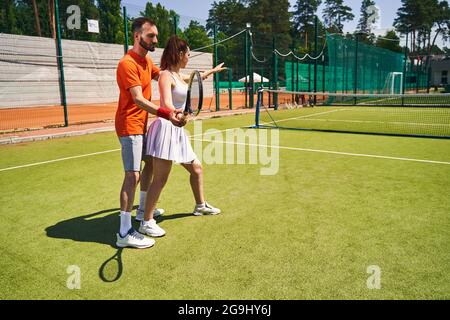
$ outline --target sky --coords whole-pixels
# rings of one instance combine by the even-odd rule
[[[194,19],[198,21],[202,24],[205,24],[208,17],[208,13],[214,0],[130,0],[122,0],[122,4],[126,6],[128,11],[131,15],[136,14],[142,9],[144,8],[147,2],[151,2],[154,4],[160,3],[167,9],[173,10],[181,16],[180,27],[182,28],[186,27],[190,20]],[[379,16],[380,14],[379,28],[373,32],[377,35],[384,35],[388,29],[392,29],[392,25],[395,18],[397,10],[401,5],[401,0],[374,0],[374,1],[380,10]],[[349,22],[344,22],[344,32],[352,32],[355,30],[358,23],[361,3],[361,0],[344,0],[344,3],[352,8],[352,11],[355,16],[354,20]],[[324,7],[323,3],[319,8],[319,17],[322,18],[322,11]],[[290,0],[291,10],[296,2],[295,0]]]

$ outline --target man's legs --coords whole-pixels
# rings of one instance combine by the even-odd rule
[[[125,175],[120,194],[120,228],[119,233],[117,236],[117,246],[122,247],[130,246],[140,248],[144,248],[152,246],[155,243],[153,239],[146,238],[139,234],[132,228],[131,219],[131,213],[134,201],[134,197],[137,185],[140,179],[140,168],[142,156],[143,135],[132,135],[119,138],[122,146],[122,157]]]

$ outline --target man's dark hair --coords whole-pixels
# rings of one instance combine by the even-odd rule
[[[151,26],[155,26],[156,25],[154,21],[148,18],[144,17],[140,17],[135,19],[134,19],[132,23],[132,32],[139,32],[143,29],[142,28],[145,23],[149,23]]]

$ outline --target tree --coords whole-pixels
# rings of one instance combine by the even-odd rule
[[[251,23],[253,33],[257,35],[252,38],[264,46],[271,46],[273,37],[275,37],[278,50],[285,52],[289,50],[292,43],[292,39],[290,33],[292,29],[290,19],[291,21],[291,15],[289,12],[289,7],[290,5],[288,0],[249,0],[248,3],[249,7],[248,12],[247,19],[245,19]],[[257,48],[258,43],[254,44]]]
[[[152,3],[148,2],[147,3],[144,11],[140,13],[141,15],[152,19],[155,23],[158,29],[158,47],[165,47],[166,44],[171,35],[174,34],[174,21],[175,17],[179,18],[175,11],[167,9],[159,3],[154,7]]]
[[[351,8],[343,4],[343,0],[325,0],[325,8],[323,12],[323,17],[326,25],[328,29],[328,31],[333,32],[343,33],[343,26],[342,22],[354,20],[354,15]]]
[[[187,41],[189,45],[191,50],[193,49],[200,48],[206,46],[211,45],[213,41],[209,38],[205,27],[200,25],[200,23],[196,21],[190,21],[189,26],[184,30],[183,34],[183,38]],[[212,52],[212,46],[201,51]]]
[[[121,16],[120,0],[98,0],[99,19],[100,37],[100,41],[107,43],[124,43],[123,20]]]
[[[225,39],[241,31],[245,28],[248,14],[248,6],[245,5],[244,1],[234,0],[223,0],[225,1],[214,2],[211,7],[207,21],[206,27],[211,37],[215,26],[217,29],[217,40],[220,41]],[[244,34],[239,35],[218,45],[218,60],[225,63],[225,65],[233,68],[234,78],[239,78],[245,76],[245,51],[244,44],[245,38]]]
[[[5,33],[18,33],[17,27],[16,26],[17,22],[16,15],[16,8],[13,0],[0,0],[0,32]]]
[[[398,9],[396,18],[394,21],[394,25],[400,33],[411,35],[411,55],[425,56],[429,57],[433,51],[437,37],[440,36],[444,39],[448,39],[450,30],[450,9],[447,1],[431,0],[424,0],[420,1],[410,0],[402,0],[402,6]],[[425,68],[427,73],[430,66],[430,58],[425,59]],[[431,35],[434,31],[434,36]]]
[[[414,0],[402,0],[402,5],[397,12],[397,16],[394,21],[394,25],[398,31],[404,34],[408,33],[411,34],[412,42],[412,52],[415,53],[429,51],[434,44],[438,36],[440,36],[444,39],[449,38],[450,20],[450,9],[447,1],[429,0],[418,1]],[[431,36],[434,31],[434,37]]]
[[[22,0],[14,1],[15,5],[16,31],[15,33],[23,35],[35,35],[35,26],[34,19],[30,19],[30,17],[34,17],[33,9],[30,1]]]
[[[402,52],[402,49],[400,45],[400,39],[396,34],[394,30],[389,30],[383,37],[379,36],[376,41],[376,46],[378,47],[387,49],[396,52]]]
[[[293,17],[293,25],[294,33],[300,33],[304,35],[305,43],[306,48],[310,47],[313,40],[312,36],[314,32],[314,21],[318,8],[321,4],[321,0],[298,0],[294,6]]]
[[[252,35],[253,55],[260,61],[271,61],[273,40],[275,40],[276,49],[281,52],[286,52],[290,51],[292,44],[291,29],[292,31],[291,18],[291,14],[289,10],[290,5],[288,0],[248,0],[248,10],[247,21],[251,22],[253,37]],[[269,63],[258,63],[253,59],[253,67],[254,71],[270,79],[272,76],[269,72]],[[284,79],[285,71],[285,63],[279,63],[278,75]]]
[[[40,24],[39,11],[38,6],[37,8],[36,0],[32,0],[32,2],[34,13],[35,18],[36,32],[38,36],[42,36]]]
[[[289,13],[289,0],[223,0],[225,1],[214,2],[209,12],[209,17],[207,21],[207,28],[211,35],[215,25],[219,32],[218,38],[225,37],[229,37],[241,31],[246,27],[246,22],[251,24],[252,36],[250,40],[253,45],[252,53],[257,59],[265,61],[267,60],[267,64],[258,64],[255,59],[253,64],[255,72],[260,72],[259,68],[265,72],[268,72],[272,54],[272,44],[274,37],[276,40],[276,48],[282,52],[288,52],[292,43],[291,34],[292,28],[291,21],[291,13]],[[219,45],[219,61],[225,61],[226,65],[234,66],[233,72],[235,77],[243,77],[245,73],[245,46],[244,48],[245,38],[242,33],[242,36],[236,37]],[[279,64],[279,75],[284,74],[284,64]]]
[[[218,31],[227,34],[234,34],[238,32],[244,28],[247,21],[248,12],[248,8],[245,6],[243,1],[237,0],[226,0],[224,1],[214,2],[211,7],[207,21],[206,27],[211,36],[215,25]]]

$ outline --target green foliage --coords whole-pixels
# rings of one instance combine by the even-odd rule
[[[219,32],[223,33],[220,37],[228,37],[233,35],[242,30],[246,27],[246,23],[250,23],[253,36],[253,53],[262,60],[266,59],[271,60],[272,44],[275,39],[278,50],[285,52],[289,51],[292,41],[291,34],[292,28],[290,20],[292,15],[289,12],[289,0],[283,0],[279,1],[273,0],[248,0],[244,1],[232,0],[224,0],[226,1],[214,2],[212,5],[207,22],[207,27],[211,36],[214,25],[216,26]],[[233,66],[233,78],[236,79],[245,76],[245,37],[243,33],[242,35],[226,42],[226,44],[219,46],[219,61],[225,61],[226,65]],[[259,66],[268,72],[269,68],[264,66]],[[283,74],[282,66],[280,66],[280,74]]]
[[[350,21],[354,19],[354,15],[351,8],[343,4],[343,0],[325,0],[325,7],[323,11],[323,16],[324,20],[329,32],[336,33],[343,33],[343,22]]]
[[[159,3],[154,6],[151,2],[147,2],[146,6],[144,11],[140,13],[141,15],[152,19],[155,23],[158,29],[158,47],[165,47],[166,44],[171,35],[174,34],[174,19],[178,16],[175,11],[167,9]]]
[[[314,22],[318,6],[323,2],[320,0],[298,0],[294,7],[293,15],[292,34],[292,38],[295,43],[295,51],[301,54],[310,53],[314,45],[315,38],[314,35]],[[325,36],[325,27],[320,18],[319,17],[318,22],[319,37]]]
[[[199,22],[195,21],[191,21],[188,27],[184,30],[182,38],[184,38],[188,43],[191,49],[199,48],[210,45],[213,43],[212,39],[208,37],[205,27],[201,26]],[[212,52],[212,47],[209,47],[201,51],[208,52]]]
[[[18,33],[17,26],[16,12],[13,0],[0,0],[0,32],[5,33]]]
[[[377,38],[376,42],[376,46],[378,47],[387,49],[396,52],[402,52],[402,49],[400,45],[400,39],[393,30],[389,30],[384,36],[380,37]]]
[[[247,21],[248,9],[244,4],[244,1],[238,0],[226,0],[224,1],[214,2],[211,7],[209,11],[209,17],[207,20],[207,24],[206,26],[209,31],[209,33],[211,36],[214,25],[217,27],[218,31],[227,34],[231,35],[238,32],[244,28]]]
[[[447,1],[431,0],[415,1],[417,0],[402,0],[402,5],[397,11],[397,16],[394,21],[394,25],[401,33],[405,34],[407,33],[412,34],[413,42],[413,51],[423,51],[427,46],[427,51],[431,50],[438,36],[440,36],[444,39],[448,38],[450,34],[450,9]],[[434,34],[432,37],[432,29]]]
[[[100,18],[99,25],[101,31],[100,36],[100,41],[108,43],[124,43],[123,20],[121,16],[120,0],[98,0],[99,18]]]

